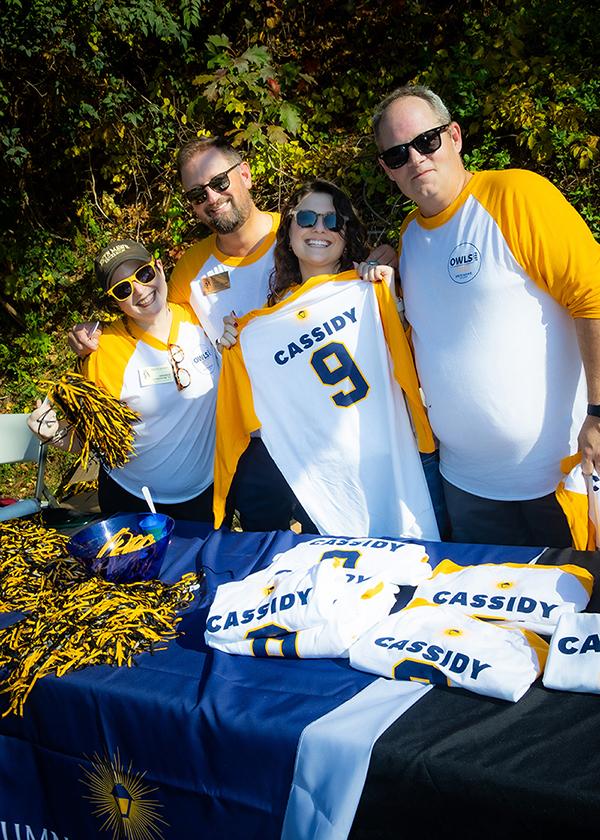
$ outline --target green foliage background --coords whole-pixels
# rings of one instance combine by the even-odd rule
[[[91,269],[94,252],[112,236],[140,237],[172,264],[193,239],[203,234],[181,200],[174,163],[177,146],[196,133],[225,132],[249,154],[254,173],[256,202],[266,209],[276,208],[298,182],[317,175],[334,180],[350,191],[374,236],[392,241],[408,206],[376,165],[369,127],[370,114],[382,96],[409,80],[427,83],[441,94],[464,129],[466,163],[473,168],[526,167],[546,175],[567,195],[600,239],[598,31],[600,11],[597,5],[541,0],[451,4],[417,0],[358,0],[306,2],[295,0],[119,0],[5,0],[0,10],[0,207],[0,412],[31,409],[38,379],[55,375],[72,364],[64,337],[71,322],[103,315]]]

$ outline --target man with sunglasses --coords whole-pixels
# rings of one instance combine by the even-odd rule
[[[600,247],[579,215],[545,178],[522,170],[470,173],[461,161],[462,131],[438,96],[422,86],[407,86],[395,91],[378,106],[372,122],[381,165],[390,179],[417,205],[401,227],[399,271],[407,320],[410,325],[417,366],[433,429],[440,441],[441,470],[454,539],[461,542],[570,546],[569,526],[553,492],[561,478],[560,459],[579,449],[584,473],[600,472]]]

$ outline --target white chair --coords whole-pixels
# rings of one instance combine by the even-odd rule
[[[57,502],[44,484],[44,478],[46,455],[46,448],[31,431],[27,424],[28,414],[0,414],[0,464],[4,464],[24,462],[36,462],[38,466],[35,491],[34,496],[0,508],[0,522],[28,515],[39,511],[46,506],[58,507]]]

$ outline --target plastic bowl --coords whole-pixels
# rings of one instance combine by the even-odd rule
[[[117,583],[127,583],[152,579],[158,576],[174,525],[174,519],[163,514],[142,513],[117,515],[85,527],[70,538],[67,548],[70,555],[81,562],[89,571],[109,581]],[[130,534],[141,539],[151,534],[155,541],[146,546],[121,554],[114,554],[114,550],[126,544]],[[114,556],[109,556],[112,550]]]

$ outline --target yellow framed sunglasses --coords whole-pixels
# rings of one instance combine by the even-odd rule
[[[139,267],[134,273],[115,284],[106,290],[106,293],[118,301],[123,302],[127,300],[133,295],[134,287],[134,281],[144,285],[150,284],[156,277],[156,260],[154,256],[150,262]]]

